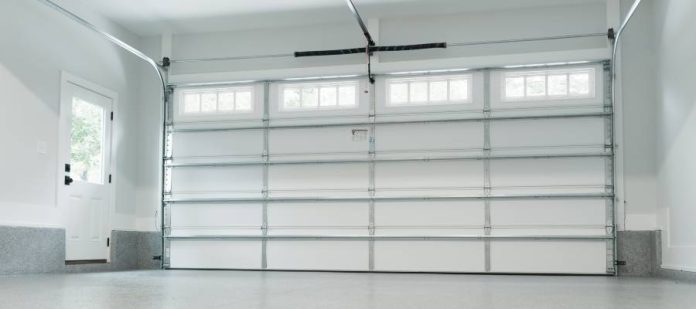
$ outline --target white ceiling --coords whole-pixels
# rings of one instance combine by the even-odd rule
[[[154,35],[166,32],[183,33],[227,31],[255,28],[270,28],[297,25],[306,25],[331,22],[349,22],[352,18],[344,0],[79,0],[81,6],[86,6],[139,35]],[[525,8],[529,7],[603,2],[605,0],[353,0],[364,17],[382,17],[405,16],[420,14],[436,14],[488,10]],[[69,0],[62,0],[57,2],[73,2]]]

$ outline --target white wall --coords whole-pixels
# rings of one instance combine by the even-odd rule
[[[58,123],[60,100],[60,74],[62,70],[116,91],[119,95],[114,132],[115,169],[114,173],[116,196],[113,227],[117,229],[138,229],[135,218],[136,213],[135,184],[137,162],[136,153],[138,90],[141,79],[154,78],[139,72],[143,63],[81,26],[36,1],[16,0],[5,0],[0,3],[0,118],[0,224],[5,225],[62,227],[61,217],[62,211],[56,204],[57,177],[58,161],[57,157]],[[129,42],[136,44],[139,39],[135,36],[84,9],[77,0],[62,1],[74,11]],[[37,145],[44,141],[47,146],[46,154],[37,153]]]
[[[655,79],[656,61],[653,0],[644,0],[631,21],[621,41],[620,58],[620,89],[623,111],[623,132],[624,140],[621,146],[624,153],[625,226],[626,230],[655,230],[657,226],[657,151],[656,122],[657,100]],[[626,14],[634,0],[621,0],[621,9],[622,17]]]
[[[658,70],[657,75],[657,160],[659,203],[659,223],[663,231],[663,267],[677,269],[696,271],[696,190],[694,186],[696,182],[696,42],[696,2],[689,0],[653,0],[655,5],[656,46]]]

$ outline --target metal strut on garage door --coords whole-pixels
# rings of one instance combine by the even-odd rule
[[[183,268],[427,272],[614,274],[613,122],[609,61],[548,66],[479,69],[432,74],[378,75],[374,85],[361,78],[346,78],[294,81],[285,80],[211,87],[175,87],[171,93],[167,139],[165,210],[165,268]],[[306,109],[282,109],[292,92],[337,87],[356,84],[358,91],[354,108],[321,108],[322,100]],[[409,104],[393,92],[407,85],[411,99],[419,95],[416,88],[428,89],[432,98],[438,85],[453,88],[455,80],[468,80],[468,100],[451,104]],[[254,92],[253,99],[243,95],[245,113],[209,114],[201,112],[216,96],[218,105],[234,92]],[[587,82],[587,94],[573,99],[552,94],[572,92],[574,78]],[[549,88],[535,95],[534,83]],[[524,88],[507,89],[520,80]]]

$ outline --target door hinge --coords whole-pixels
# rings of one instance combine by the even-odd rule
[[[112,176],[113,175],[109,174],[108,179],[108,183],[112,183]]]
[[[110,114],[110,120],[113,121],[114,119],[114,114],[113,110]]]
[[[111,238],[107,237],[106,246],[109,247],[110,247],[110,239]]]
[[[626,266],[627,264],[627,262],[625,261],[620,260],[616,260],[615,263],[616,266]]]

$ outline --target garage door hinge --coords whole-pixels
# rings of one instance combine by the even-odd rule
[[[112,183],[112,176],[110,173],[108,177],[108,182],[111,183]]]
[[[110,114],[110,120],[113,121],[114,119],[114,114],[112,111]]]
[[[107,237],[106,246],[109,247],[110,247],[110,239],[111,238]]]

